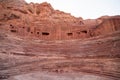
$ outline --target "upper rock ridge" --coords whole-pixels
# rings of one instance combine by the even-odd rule
[[[10,32],[21,35],[23,37],[28,37],[40,39],[45,40],[55,40],[74,39],[79,39],[88,38],[101,35],[103,34],[107,34],[107,33],[116,31],[120,30],[120,17],[119,15],[115,16],[103,16],[97,19],[91,19],[83,20],[82,17],[77,18],[68,13],[62,12],[64,11],[54,10],[54,8],[49,3],[45,2],[38,4],[40,3],[27,3],[23,0],[0,0],[0,10],[1,10],[0,14],[0,27],[4,27],[2,28],[4,29],[8,28],[6,29]],[[1,26],[3,23],[4,25],[5,26]]]
[[[8,5],[12,5],[10,6],[17,5],[22,5],[26,3],[25,0],[0,0],[0,4],[1,3],[5,5],[5,4]]]

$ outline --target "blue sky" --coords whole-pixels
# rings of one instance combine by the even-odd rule
[[[58,9],[65,12],[70,13],[74,16],[79,17],[83,17],[85,19],[90,18],[95,19],[93,18],[97,18],[104,15],[111,15],[109,16],[116,15],[120,15],[120,0],[27,0],[25,1],[29,3],[30,2],[39,3],[46,2],[50,3],[53,7],[54,9]]]

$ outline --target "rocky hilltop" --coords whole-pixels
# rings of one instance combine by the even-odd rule
[[[120,27],[120,16],[104,16],[97,19],[91,19],[83,20],[81,17],[77,18],[68,13],[63,12],[58,10],[54,10],[54,9],[49,3],[45,2],[39,4],[37,3],[31,3],[29,4],[27,3],[23,0],[0,0],[0,11],[1,9],[0,18],[0,27],[1,27],[8,30],[7,31],[25,38],[30,38],[44,40],[62,40],[81,39],[88,38],[96,36],[103,34],[107,34],[107,33],[116,31],[120,30],[119,25]]]

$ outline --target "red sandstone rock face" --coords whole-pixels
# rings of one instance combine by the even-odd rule
[[[56,10],[53,9],[50,4],[46,3],[47,2],[40,4],[27,4],[23,1],[19,0],[0,0],[0,11],[1,9],[0,16],[0,80],[2,79],[11,80],[15,80],[12,77],[23,74],[23,75],[27,73],[33,73],[34,71],[38,71],[43,73],[45,70],[48,73],[52,72],[55,77],[52,76],[50,77],[49,78],[47,74],[43,74],[47,77],[46,78],[42,77],[39,78],[37,77],[42,75],[38,73],[34,74],[32,74],[32,79],[37,80],[46,80],[52,79],[50,80],[56,79],[54,80],[63,79],[68,80],[72,79],[79,80],[90,80],[120,80],[120,44],[120,16],[107,16],[101,17],[97,19],[90,19],[84,20],[81,18],[76,18],[67,13],[66,13]],[[56,77],[59,74],[65,76],[64,72],[65,73],[71,75],[67,75],[68,79],[63,77],[60,79],[59,77],[61,76]],[[30,80],[31,74],[30,77],[26,78],[26,76],[19,77],[18,79],[23,78],[22,80]],[[44,41],[46,40],[63,40],[61,41]],[[86,73],[87,73],[91,74],[86,78]],[[98,75],[99,77],[95,76],[95,79],[91,75]],[[80,72],[84,72],[81,75],[79,76],[80,73]],[[76,74],[77,76],[78,74],[79,78],[76,78]],[[79,40],[70,40],[72,39],[77,39]],[[33,79],[35,75],[37,78]],[[27,38],[27,40],[25,39],[21,39],[23,38]],[[36,40],[31,40],[30,38],[34,39]],[[85,38],[90,38],[88,39],[84,39]],[[103,35],[101,36],[98,35]],[[99,36],[97,37],[94,36]],[[35,39],[40,39],[38,40]],[[45,40],[43,41],[40,40]]]
[[[54,80],[58,80],[57,76],[56,75],[60,74],[64,76],[66,75],[63,73],[69,74],[71,75],[67,75],[70,79],[63,79],[66,80],[81,80],[81,76],[79,76],[79,74],[86,75],[86,73],[87,73],[91,74],[86,78],[84,79],[82,75],[82,80],[116,80],[120,80],[120,67],[119,69],[120,63],[120,32],[117,32],[106,35],[95,37],[90,39],[78,40],[70,40],[64,41],[66,40],[60,41],[49,41],[33,40],[27,39],[29,40],[22,39],[18,37],[11,35],[8,34],[0,29],[0,80],[2,79],[9,80],[14,80],[12,79],[8,79],[8,78],[23,74],[24,75],[29,73],[33,73],[37,71],[42,73],[45,71],[50,74],[55,73],[50,76],[54,75],[57,78],[54,78]],[[17,79],[15,79],[16,80],[22,79],[23,80],[29,80],[31,79],[30,77],[32,76],[32,79],[34,80],[49,80],[48,74],[43,75],[47,75],[45,79],[43,77],[41,78],[35,78],[36,75],[41,76],[41,74],[37,73],[38,74],[27,76],[22,78],[20,77]],[[100,76],[93,79],[90,75],[94,75]],[[103,78],[107,77],[109,79],[100,79],[99,77],[103,77]],[[77,74],[80,78],[75,79]],[[62,79],[64,78],[60,79],[59,80],[64,80]],[[51,77],[50,79],[53,80]],[[79,73],[82,72],[84,73]]]
[[[104,16],[97,19],[90,19],[84,20],[81,18],[77,18],[68,13],[64,13],[64,12],[58,10],[54,10],[50,4],[46,2],[40,4],[36,3],[37,4],[32,3],[28,4],[23,0],[0,0],[0,7],[1,11],[0,16],[0,23],[5,25],[2,25],[0,27],[2,27],[5,29],[7,28],[8,32],[14,33],[15,35],[19,35],[22,37],[38,39],[45,40],[54,40],[79,39],[87,38],[97,36],[102,34],[106,34],[110,32],[114,32],[115,31],[120,30],[120,16],[112,16],[114,17]],[[5,27],[3,26],[7,26]]]
[[[95,28],[91,34],[93,33],[93,36],[97,36],[102,34],[106,34],[111,32],[112,34],[112,32],[120,30],[120,16],[115,16],[117,17],[112,17],[104,19],[102,23],[97,26],[96,25],[96,30]]]

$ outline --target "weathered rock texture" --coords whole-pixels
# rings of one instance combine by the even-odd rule
[[[3,27],[9,31],[7,32],[15,33],[13,34],[19,35],[26,38],[30,38],[44,40],[60,40],[75,39],[79,39],[88,38],[96,36],[103,34],[108,34],[106,33],[113,32],[119,30],[120,30],[119,25],[120,27],[120,16],[111,16],[113,17],[108,16],[104,16],[100,18],[96,19],[92,19],[84,20],[81,18],[77,18],[73,16],[68,13],[64,13],[64,12],[58,10],[54,10],[50,4],[46,2],[39,4],[35,3],[37,4],[32,3],[28,4],[22,0],[1,0],[0,3],[0,11],[1,9],[0,18],[0,22],[2,25],[0,27]]]
[[[81,80],[82,77],[86,79],[82,79],[84,80],[98,80],[100,77],[100,80],[119,80],[120,78],[120,67],[119,69],[120,63],[120,32],[116,32],[108,35],[100,36],[95,38],[80,40],[55,41],[27,40],[21,39],[17,37],[13,36],[3,33],[2,34],[0,30],[0,79],[6,79],[10,77],[23,74],[23,77],[14,80],[29,80],[31,79],[28,78],[32,76],[26,76],[25,78],[24,74],[34,73],[34,71],[42,72],[47,71],[48,74],[44,74],[45,77],[49,74],[54,73],[54,76],[60,74],[67,77],[71,79],[58,79],[61,80]],[[38,80],[38,79],[43,80],[55,80],[47,77],[45,79],[41,78],[35,78],[34,79],[35,75],[41,76],[42,75],[36,73],[31,80]],[[75,77],[77,73],[77,75],[81,74],[85,76],[87,75],[84,73],[89,73],[88,77],[79,76],[79,78],[75,79],[74,79],[70,77]],[[94,79],[89,75],[100,76],[95,79]],[[59,76],[54,79],[57,80]],[[108,78],[109,79],[104,79],[104,78]],[[69,75],[64,75],[64,72],[65,74]],[[10,79],[13,80],[15,79]]]
[[[32,3],[28,4],[22,0],[0,0],[0,11],[1,9],[0,16],[0,80],[4,79],[9,80],[120,80],[120,16],[103,16],[97,19],[90,19],[84,20],[81,18],[77,18],[69,14],[58,10],[54,10],[50,4],[45,2],[41,4],[36,4]],[[22,76],[16,76],[20,74]],[[39,71],[35,73],[34,71]],[[54,73],[53,75],[50,73]],[[62,75],[62,77],[58,75]],[[41,76],[44,75],[44,77]]]

